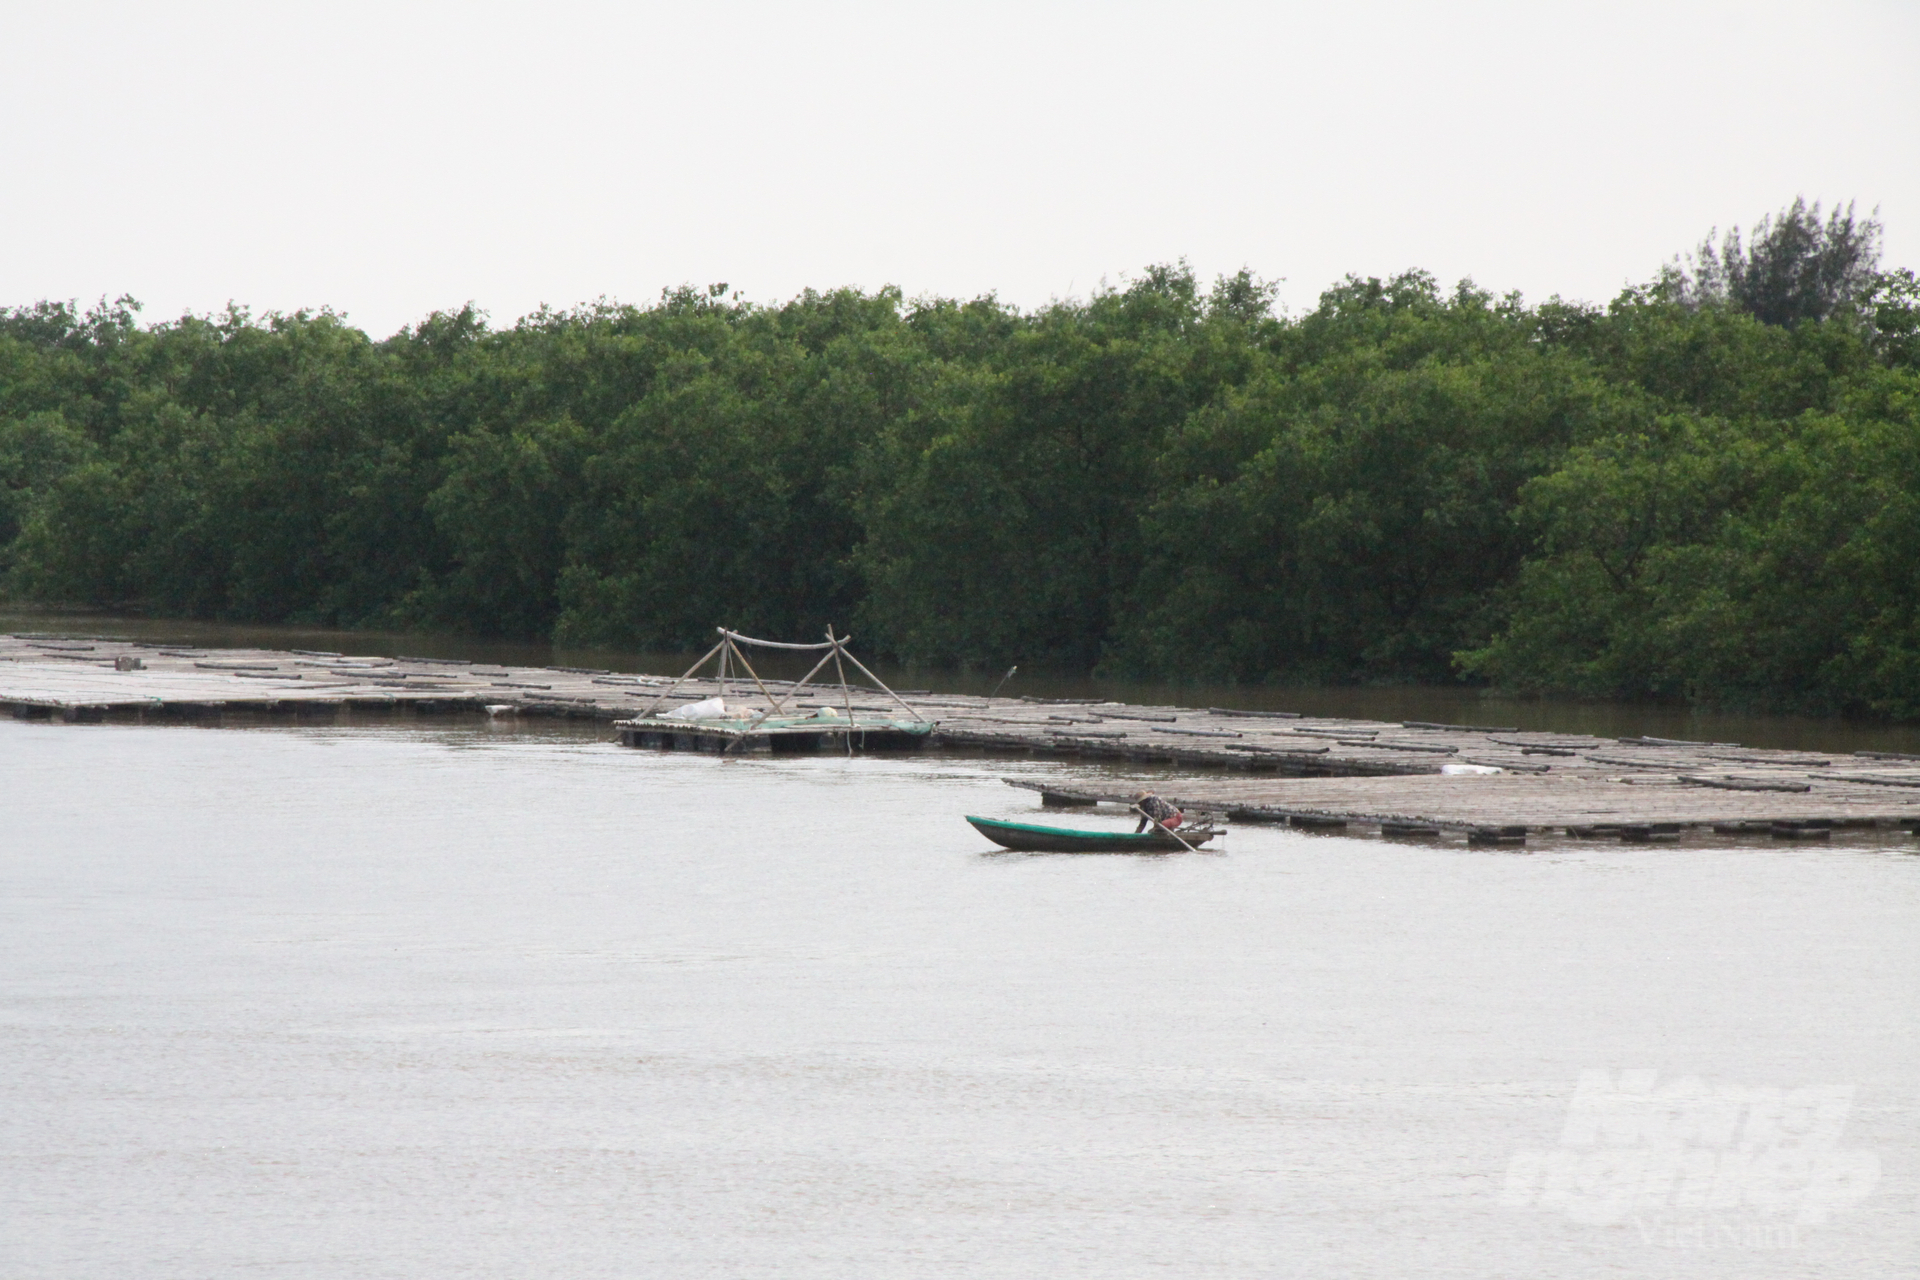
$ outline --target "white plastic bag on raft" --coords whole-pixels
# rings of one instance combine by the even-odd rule
[[[738,713],[729,712],[720,696],[714,696],[684,705],[670,712],[665,713],[659,718],[689,720],[701,720],[725,718]]]
[[[1489,775],[1500,774],[1506,772],[1501,767],[1462,763],[1449,763],[1442,766],[1440,772],[1444,775]]]

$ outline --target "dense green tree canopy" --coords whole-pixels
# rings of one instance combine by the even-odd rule
[[[1478,679],[1525,689],[1920,716],[1920,292],[1912,273],[1878,268],[1878,223],[1796,203],[1741,241],[1737,232],[1602,307],[1443,289],[1425,273],[1341,282],[1303,316],[1275,316],[1270,288],[1244,273],[1204,286],[1182,264],[1151,268],[1123,287],[1038,309],[844,290],[751,306],[723,287],[671,290],[657,304],[539,312],[504,330],[464,308],[376,342],[330,313],[195,316],[144,326],[132,301],[0,309],[0,575],[10,596],[204,617],[427,628],[667,647],[698,644],[717,621],[789,636],[852,623],[873,648],[924,663],[1009,664],[1260,681]]]

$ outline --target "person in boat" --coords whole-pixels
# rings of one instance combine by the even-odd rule
[[[1183,819],[1182,811],[1148,790],[1141,790],[1134,796],[1134,807],[1141,815],[1140,823],[1136,828],[1136,834],[1144,831],[1155,822],[1170,830],[1178,827]]]

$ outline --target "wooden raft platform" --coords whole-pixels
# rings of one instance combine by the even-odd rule
[[[1915,831],[1920,828],[1920,768],[1902,774],[1897,790],[1833,777],[1798,791],[1731,790],[1682,782],[1677,775],[1647,774],[1612,777],[1515,775],[1273,780],[1184,780],[1159,782],[1154,789],[1183,809],[1239,821],[1279,822],[1313,830],[1361,830],[1390,837],[1463,836],[1472,844],[1525,844],[1529,837],[1560,836],[1642,843],[1698,834],[1824,841],[1840,830]],[[1130,791],[1007,778],[1008,784],[1040,792],[1044,804],[1057,806],[1129,803]]]
[[[73,723],[203,720],[233,716],[336,717],[356,711],[414,714],[508,712],[606,719],[628,713],[668,682],[651,677],[613,676],[611,672],[503,666],[442,659],[345,656],[330,652],[198,647],[111,638],[16,634],[0,636],[0,706],[19,719],[50,719]]]
[[[1199,776],[1154,784],[1178,803],[1247,820],[1279,820],[1309,827],[1369,825],[1391,833],[1450,832],[1481,840],[1514,840],[1548,830],[1625,839],[1659,839],[1687,829],[1767,830],[1783,836],[1855,827],[1912,828],[1920,818],[1920,758],[1882,753],[1831,755],[1649,739],[1618,740],[1489,726],[1388,723],[1217,708],[1148,707],[1096,701],[997,698],[897,690],[913,711],[936,724],[930,734],[868,745],[1044,756],[1080,762],[1186,768]],[[667,678],[582,668],[507,666],[446,659],[355,657],[323,652],[204,648],[111,638],[27,633],[0,636],[0,706],[18,718],[72,722],[216,720],[228,717],[350,718],[362,714],[507,714],[619,721],[634,717],[675,683]],[[766,680],[764,685],[796,705],[885,717],[900,710],[878,692],[794,688],[793,682]],[[1064,783],[1028,784],[1055,803],[1092,803],[1124,795]],[[670,694],[668,703],[711,698],[723,691],[716,679],[688,679]],[[689,729],[683,742],[629,743],[719,751],[727,736]],[[754,711],[769,704],[736,676],[724,689],[728,704]],[[797,749],[840,750],[842,735],[825,731]],[[1502,771],[1484,776],[1448,776],[1442,771],[1460,766]]]

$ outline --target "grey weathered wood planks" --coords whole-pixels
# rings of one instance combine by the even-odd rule
[[[1464,835],[1500,831],[1509,839],[1554,834],[1634,839],[1641,834],[1725,828],[1743,833],[1857,827],[1911,827],[1920,824],[1920,798],[1891,804],[1869,786],[1815,785],[1806,794],[1634,785],[1625,780],[1593,776],[1543,778],[1536,775],[1425,776],[1392,778],[1162,779],[1153,784],[1161,795],[1183,808],[1224,814],[1229,820],[1286,822],[1314,828],[1333,823],[1376,826],[1386,834],[1420,829]],[[1083,779],[1057,783],[1010,777],[1009,784],[1038,791],[1049,804],[1125,803],[1130,792],[1125,784],[1105,786]]]
[[[1455,831],[1835,821],[1902,823],[1920,819],[1920,758],[1884,751],[1841,756],[1656,739],[1617,740],[1507,727],[1372,722],[1286,713],[1239,713],[1226,709],[1132,706],[1086,699],[1051,700],[908,693],[904,700],[937,726],[929,747],[1123,765],[1172,766],[1193,771],[1178,793],[1194,803],[1251,816]],[[144,643],[103,637],[0,636],[0,705],[19,717],[84,720],[219,716],[234,713],[329,715],[404,710],[481,714],[483,710],[612,721],[633,716],[671,683],[665,677],[618,675],[599,670]],[[689,679],[673,696],[674,703],[715,696],[719,682]],[[730,679],[725,696],[751,709],[767,705],[752,686]],[[1441,771],[1461,764],[1506,770],[1500,774],[1448,776]],[[887,711],[875,692],[855,694],[854,710]],[[791,684],[767,681],[767,688],[784,697]],[[140,660],[140,670],[115,669],[127,657]],[[815,692],[839,705],[838,689],[830,688]]]

